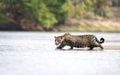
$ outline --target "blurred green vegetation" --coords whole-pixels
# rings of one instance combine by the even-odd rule
[[[111,11],[111,7],[115,7],[115,6],[119,7],[120,5],[120,0],[0,0],[0,22],[5,22],[7,21],[14,22],[21,25],[21,20],[25,18],[26,19],[34,19],[38,24],[47,28],[49,28],[55,25],[57,25],[64,24],[66,20],[72,18],[76,18],[80,19],[92,14],[100,16],[107,18],[109,18],[113,16],[113,12]]]
[[[64,21],[68,16],[68,12],[69,14],[68,9],[71,9],[67,6],[69,6],[68,2],[69,4],[70,0],[46,0],[48,1],[44,0],[25,0],[27,1],[23,1],[25,5],[29,7],[32,11],[32,14],[30,14],[34,16],[34,18],[36,18],[39,22],[40,23],[46,26],[47,27],[49,27],[53,25],[58,22],[64,22]]]

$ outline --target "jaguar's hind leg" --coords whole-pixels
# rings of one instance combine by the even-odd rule
[[[104,49],[100,44],[99,46],[101,49],[102,51]]]
[[[95,47],[100,47],[102,51],[104,48],[99,44],[95,44]]]
[[[93,50],[94,47],[92,45],[90,48],[89,46],[89,50]]]

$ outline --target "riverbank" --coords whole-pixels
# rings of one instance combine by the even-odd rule
[[[47,31],[62,32],[69,32],[67,31],[72,32],[120,32],[120,19],[106,19],[100,18],[102,19],[98,18],[100,19],[80,19],[82,20],[71,19],[67,21],[66,22],[64,25],[60,25],[49,28],[46,28],[39,25],[34,26],[30,25],[29,26],[29,22],[27,25],[23,25],[23,26],[9,23],[7,24],[0,25],[0,30],[3,31],[7,31],[5,30],[10,31]]]
[[[70,20],[65,24],[67,25],[62,25],[58,27],[54,28],[54,31],[66,31],[64,32],[68,31],[72,31],[70,32],[74,31],[87,32],[85,31],[90,32],[120,32],[120,28],[119,30],[120,26],[120,18],[111,19],[97,18],[95,19],[86,19],[78,20],[74,19]]]

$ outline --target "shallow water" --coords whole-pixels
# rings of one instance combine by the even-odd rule
[[[115,49],[108,50],[104,50],[102,51],[98,49],[93,51],[89,51],[85,49],[66,51],[61,50],[57,50],[55,49],[56,47],[54,43],[54,36],[62,35],[64,33],[56,33],[52,32],[48,33],[44,32],[0,32],[0,75],[120,75],[120,50],[113,50]],[[120,40],[120,33],[79,33],[73,32],[72,34],[78,35],[79,34],[93,34],[97,36],[98,38],[103,37],[107,40]],[[120,42],[106,42],[102,45],[105,46],[120,46]]]

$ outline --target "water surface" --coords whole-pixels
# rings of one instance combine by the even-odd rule
[[[111,50],[106,49],[102,51],[98,49],[96,49],[93,51],[89,51],[85,49],[66,51],[61,50],[57,50],[55,49],[56,47],[54,43],[54,36],[62,35],[64,33],[59,33],[49,32],[51,33],[45,32],[0,32],[0,75],[120,75],[120,50],[111,49]],[[79,33],[73,32],[72,34],[78,35],[79,34],[93,34],[97,36],[98,38],[103,37],[108,40],[120,40],[120,34],[118,33]],[[120,46],[120,42],[106,42],[102,45],[105,46]]]

